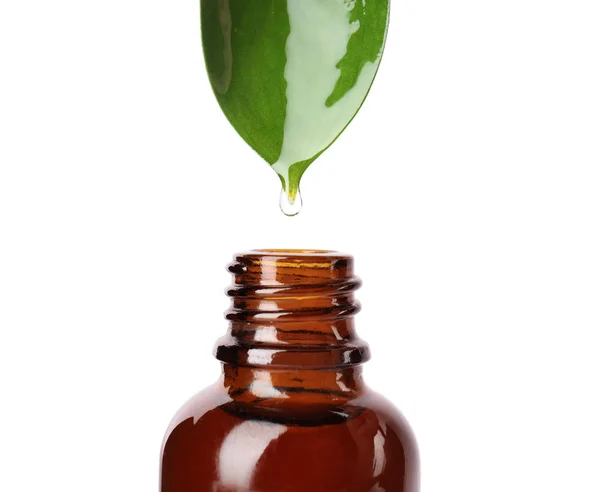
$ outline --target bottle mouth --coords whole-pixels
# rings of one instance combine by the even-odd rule
[[[234,260],[239,261],[244,259],[250,259],[256,263],[260,261],[267,262],[277,261],[282,262],[289,261],[294,263],[299,267],[305,267],[310,263],[314,268],[318,264],[325,268],[334,268],[337,262],[345,261],[351,263],[353,259],[352,255],[332,250],[318,249],[255,249],[236,255]]]
[[[295,256],[321,256],[340,255],[347,256],[332,250],[312,249],[256,249],[248,252],[249,255],[256,254],[272,256],[286,255]]]
[[[269,286],[278,286],[293,289],[308,285],[319,285],[343,281],[358,280],[354,275],[353,267],[354,261],[351,255],[330,250],[308,249],[257,249],[234,255],[234,261],[229,266],[229,270],[234,276],[234,288],[248,289]]]

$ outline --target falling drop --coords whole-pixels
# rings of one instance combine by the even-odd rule
[[[302,207],[302,199],[299,189],[294,197],[290,196],[283,188],[280,195],[280,206],[281,210],[285,215],[290,216],[295,216],[301,211]]]

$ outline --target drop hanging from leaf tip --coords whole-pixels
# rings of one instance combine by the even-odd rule
[[[289,193],[283,187],[280,194],[280,208],[283,213],[287,216],[295,216],[302,210],[303,203],[299,188],[294,194]]]

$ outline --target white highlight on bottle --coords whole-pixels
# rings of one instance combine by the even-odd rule
[[[267,365],[271,363],[274,355],[281,351],[280,350],[260,349],[249,349],[247,359],[249,364],[256,365]]]
[[[272,381],[271,374],[269,371],[259,370],[253,370],[253,380],[249,387],[249,391],[255,396],[259,398],[271,398],[286,399],[290,397],[276,388],[275,388]]]
[[[246,491],[251,490],[252,480],[258,462],[270,443],[286,432],[287,426],[259,421],[251,420],[243,422],[232,430],[225,439],[219,452],[218,465],[220,484],[232,490]]]

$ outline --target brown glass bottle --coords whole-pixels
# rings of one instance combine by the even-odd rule
[[[193,397],[175,416],[166,434],[161,457],[161,492],[419,492],[419,467],[417,447],[408,423],[389,402],[369,389],[363,382],[361,364],[369,359],[369,348],[355,333],[353,316],[360,310],[353,293],[361,284],[353,272],[352,256],[323,251],[260,250],[237,255],[229,268],[235,280],[228,293],[232,298],[232,308],[225,314],[230,323],[229,332],[216,344],[215,355],[223,363],[223,374],[217,383]]]

